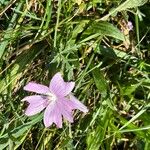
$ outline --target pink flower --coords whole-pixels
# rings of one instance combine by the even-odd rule
[[[131,21],[128,21],[127,25],[129,30],[129,31],[133,30],[133,25]]]
[[[64,82],[63,78],[62,78],[60,73],[56,73],[53,77],[48,87],[44,85],[38,84],[33,82],[29,82],[24,88],[24,90],[37,93],[41,95],[34,95],[25,97],[22,101],[26,101],[30,104],[29,105],[26,110],[25,113],[27,116],[31,116],[36,114],[40,112],[45,109],[44,114],[44,125],[47,127],[51,126],[53,122],[54,123],[55,123],[58,128],[61,128],[62,126],[62,117],[69,121],[69,122],[73,122],[72,110],[77,109],[85,113],[89,112],[88,111],[87,107],[85,106],[75,97],[73,95],[71,92],[73,89],[75,85],[75,83],[73,82]]]

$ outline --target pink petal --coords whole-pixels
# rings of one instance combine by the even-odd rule
[[[68,95],[73,89],[75,85],[75,82],[65,82],[65,95],[64,96]]]
[[[56,124],[58,128],[62,128],[62,117],[60,111],[59,113],[59,108],[57,107],[57,103],[54,101],[50,103],[46,109],[44,113],[44,125],[47,127],[51,126],[53,122],[54,123]]]
[[[47,101],[46,97],[44,97],[37,95],[32,95],[34,96],[29,96],[25,97],[22,101],[25,101],[29,102],[29,105],[26,110],[25,113],[27,116],[31,116],[36,114],[40,112],[46,107],[47,107],[48,103],[48,99]]]
[[[65,119],[72,123],[73,123],[73,117],[71,112],[64,109],[62,109],[61,113]]]
[[[45,94],[51,91],[49,89],[47,86],[40,84],[35,83],[33,82],[29,82],[26,86],[25,85],[23,89],[27,91],[33,92],[41,94]]]
[[[37,103],[39,101],[43,101],[44,100],[45,101],[46,100],[46,96],[36,95],[31,95],[33,96],[28,96],[24,97],[21,101],[26,101],[30,103]]]
[[[49,86],[51,91],[55,94],[61,96],[65,96],[69,94],[73,89],[75,85],[75,83],[73,82],[64,82],[64,81],[60,73],[56,73],[53,77],[51,81]]]
[[[70,103],[70,106],[74,109],[78,109],[83,112],[85,113],[89,112],[88,111],[87,107],[83,104],[75,97],[71,94],[69,96],[68,102],[69,101],[68,103]]]
[[[57,103],[58,103],[57,106],[58,107],[60,112],[65,119],[72,123],[73,121],[72,111],[71,108],[70,108],[66,105],[65,107],[64,102],[63,104],[61,100],[58,100]],[[67,106],[67,107],[66,108],[66,106]]]
[[[74,105],[71,101],[64,97],[64,98],[61,99],[60,102],[62,104],[62,108],[63,107],[70,112],[74,109],[75,109]]]

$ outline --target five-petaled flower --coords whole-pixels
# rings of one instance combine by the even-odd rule
[[[52,125],[52,123],[55,123],[58,128],[61,128],[62,126],[62,117],[69,121],[69,122],[73,122],[72,110],[77,109],[85,113],[89,112],[88,111],[87,107],[80,102],[77,98],[75,98],[71,92],[73,89],[75,85],[75,83],[73,82],[65,82],[62,77],[60,73],[56,73],[53,77],[50,82],[49,87],[39,84],[33,82],[29,82],[24,88],[24,90],[37,93],[41,95],[34,95],[25,97],[22,101],[27,101],[29,104],[25,112],[25,113],[27,116],[31,116],[36,114],[40,112],[45,109],[44,114],[44,124],[47,128],[48,127]]]

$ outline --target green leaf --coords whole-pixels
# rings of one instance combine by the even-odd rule
[[[150,125],[146,126],[130,129],[124,129],[118,132],[122,133],[133,132],[139,131],[148,130],[150,129]]]
[[[144,5],[148,0],[128,0],[126,1],[120,5],[112,11],[107,15],[100,19],[101,20],[107,20],[109,16],[110,16],[118,12],[129,9]]]
[[[122,11],[128,9],[133,8],[144,5],[148,0],[128,0],[126,1],[120,5],[120,6],[115,9],[117,11]]]
[[[85,34],[91,35],[92,34],[97,34],[98,37],[98,35],[109,36],[123,41],[125,40],[124,37],[123,33],[113,25],[107,22],[106,22],[100,21],[102,22],[95,22],[90,25],[85,32]]]
[[[107,94],[108,87],[105,79],[103,74],[102,73],[99,68],[97,68],[93,70],[92,73],[94,80],[95,83],[97,88],[101,93],[101,94],[104,98]]]

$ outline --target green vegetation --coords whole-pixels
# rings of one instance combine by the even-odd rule
[[[150,144],[150,45],[150,5],[148,0],[9,0],[1,0],[0,3],[0,150],[7,149],[12,150],[16,149],[29,150],[51,150],[55,149],[59,150],[64,149],[70,150],[74,149],[81,150],[85,149],[90,150],[149,150]],[[24,115],[24,111],[27,105],[20,100],[29,94],[22,89],[30,81],[35,81],[42,84],[48,85],[53,75],[58,71],[62,73],[66,81],[75,81],[76,85],[74,91],[75,96],[89,108],[89,112],[85,115],[78,111],[74,112],[74,123],[70,124],[65,120],[62,129],[57,129],[54,124],[49,128],[45,128],[42,120],[43,114],[41,113],[32,117],[28,117]],[[132,23],[133,30],[130,23]]]

